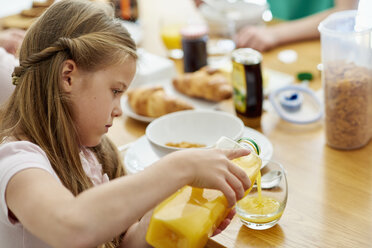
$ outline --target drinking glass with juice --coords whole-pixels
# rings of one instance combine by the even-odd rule
[[[250,194],[239,201],[236,206],[236,211],[242,222],[246,226],[252,229],[261,230],[267,229],[274,226],[280,219],[286,206],[288,194],[288,188],[285,170],[280,163],[272,161],[267,161],[267,163],[262,170],[263,178],[266,180],[261,180],[261,171],[257,177],[255,187],[251,190]]]
[[[161,38],[165,47],[167,50],[167,56],[174,59],[180,59],[184,56],[183,55],[181,40],[181,35],[180,31],[181,29],[184,25],[181,23],[166,22],[165,20],[162,20],[161,24],[160,31]]]

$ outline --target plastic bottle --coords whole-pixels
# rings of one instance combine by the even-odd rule
[[[157,206],[154,211],[151,219],[146,238],[147,242],[156,248],[195,248],[204,247],[210,237],[219,225],[226,217],[229,211],[227,201],[225,197],[220,191],[216,190],[204,189],[185,186]],[[232,160],[232,162],[245,170],[251,181],[251,188],[244,193],[248,194],[254,183],[261,167],[261,159],[258,157],[259,149],[253,140],[243,139],[244,144],[252,150],[251,154]],[[234,149],[242,146],[228,138],[222,137],[217,143],[216,148]]]

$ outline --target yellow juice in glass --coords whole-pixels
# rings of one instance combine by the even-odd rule
[[[284,209],[280,209],[281,203],[275,199],[270,197],[262,196],[261,191],[261,176],[259,172],[256,180],[257,186],[258,195],[256,197],[252,196],[247,196],[240,200],[238,203],[239,208],[246,212],[247,214],[253,216],[248,218],[246,214],[245,216],[240,215],[240,218],[249,222],[258,223],[268,223],[279,219],[282,215]]]
[[[226,217],[229,211],[226,198],[220,191],[207,189],[194,188],[189,186],[185,186],[180,190],[158,205],[155,209],[152,217],[150,223],[146,237],[147,242],[156,248],[200,248],[204,247],[210,237],[219,225]],[[251,181],[251,188],[246,191],[246,195],[251,190],[261,167],[261,159],[255,154],[251,153],[250,155],[232,160],[232,162],[244,169]]]
[[[175,25],[166,25],[162,27],[161,28],[161,37],[163,42],[165,46],[168,50],[178,49],[182,49],[181,37],[180,28],[181,30],[181,25],[173,24]]]

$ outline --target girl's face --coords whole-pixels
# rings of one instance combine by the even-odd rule
[[[77,128],[81,146],[92,147],[99,144],[103,135],[108,132],[113,123],[114,118],[122,115],[120,103],[120,98],[129,86],[134,76],[136,69],[136,63],[134,59],[129,58],[126,62],[121,64],[110,66],[101,70],[90,72],[82,71],[78,69],[70,76],[71,92],[70,91],[73,107],[73,119]]]

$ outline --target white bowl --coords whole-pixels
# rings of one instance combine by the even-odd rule
[[[207,22],[209,26],[211,34],[218,35],[232,35],[233,31],[232,29],[238,30],[247,25],[264,25],[263,14],[268,8],[268,4],[264,1],[238,1],[216,0],[208,0],[208,4],[202,4],[200,7],[200,11],[202,15]]]
[[[185,111],[179,111],[165,115],[156,119],[149,124],[146,129],[146,136],[155,149],[154,150],[161,156],[173,151],[184,149],[187,148],[182,148],[167,146],[166,143],[170,142],[175,143],[186,142],[196,144],[203,144],[207,148],[214,146],[221,136],[225,136],[231,139],[236,140],[242,136],[244,131],[244,123],[236,116],[222,111],[206,110],[187,110]]]

